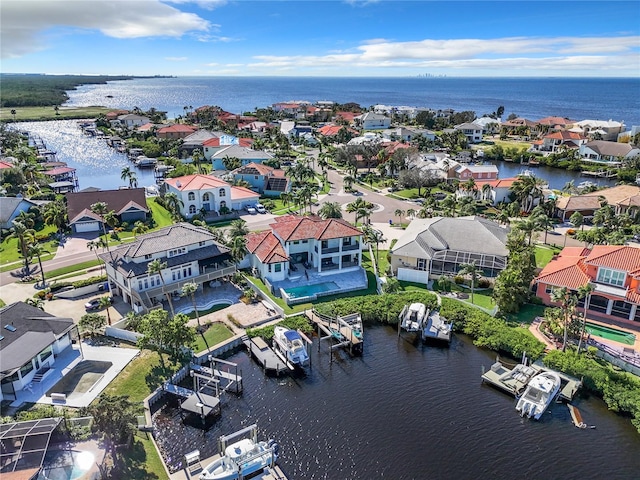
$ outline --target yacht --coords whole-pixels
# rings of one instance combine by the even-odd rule
[[[419,303],[414,303],[407,306],[406,305],[400,315],[401,324],[401,328],[409,332],[413,332],[420,331],[423,325],[424,320],[427,314],[427,308],[425,304]]]
[[[556,372],[545,371],[532,378],[528,384],[523,394],[517,401],[516,410],[523,416],[539,420],[544,412],[555,398],[560,388],[561,380]]]
[[[230,480],[243,479],[268,467],[272,466],[276,463],[279,446],[272,440],[257,442],[257,427],[252,426],[226,437],[221,437],[220,444],[224,454],[205,467],[200,475],[200,480]],[[233,438],[250,430],[253,438],[246,438],[226,446],[226,439]]]
[[[305,347],[304,342],[300,334],[296,331],[285,328],[286,327],[276,326],[274,330],[273,342],[276,352],[281,352],[287,361],[296,366],[305,367],[309,362],[309,357]]]

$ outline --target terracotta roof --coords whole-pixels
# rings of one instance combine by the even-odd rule
[[[359,116],[361,114],[357,113],[344,111],[342,112],[337,112],[335,115],[336,118],[341,118],[349,122],[353,121],[355,117]]]
[[[252,198],[259,199],[259,194],[251,190],[244,187],[235,186],[231,186],[230,191],[231,189],[231,199],[234,200],[247,199]]]
[[[560,210],[580,211],[581,210],[596,210],[601,207],[599,198],[595,196],[578,195],[578,196],[561,197],[557,200],[556,207]]]
[[[75,168],[67,167],[58,167],[51,170],[43,172],[46,175],[54,176],[67,173],[74,172],[77,170]]]
[[[361,231],[352,226],[347,222],[341,219],[327,219],[325,220],[315,216],[303,217],[292,215],[276,218],[276,223],[270,225],[272,231],[278,235],[284,241],[290,241],[310,239],[323,240],[363,235]]]
[[[545,136],[544,138],[563,140],[563,141],[570,140],[586,140],[587,137],[580,133],[564,130],[560,131],[554,132]]]
[[[197,130],[197,128],[192,126],[181,124],[176,124],[161,128],[156,132],[160,134],[167,133],[182,133],[187,132],[191,133]]]
[[[12,163],[3,161],[0,161],[0,169],[2,169],[13,168],[14,166]]]
[[[631,246],[595,245],[590,254],[586,257],[585,262],[590,265],[607,267],[612,269],[621,270],[628,272],[633,272],[640,269],[640,248]]]
[[[539,125],[564,126],[575,123],[575,121],[567,118],[554,116],[551,116],[538,120]]]
[[[591,279],[585,272],[582,262],[584,257],[579,255],[575,256],[571,255],[561,255],[554,260],[548,263],[540,273],[535,281],[558,287],[566,287],[573,290],[577,289],[591,281]]]
[[[234,174],[257,175],[270,176],[280,176],[284,177],[284,171],[275,169],[266,165],[265,165],[252,162],[239,168],[231,172]]]
[[[479,190],[486,184],[490,185],[493,188],[511,188],[514,182],[519,179],[514,177],[510,178],[491,180],[487,181],[481,180],[476,180],[475,183]]]
[[[100,217],[91,213],[90,208],[92,204],[99,202],[103,202],[107,204],[108,210],[114,210],[118,215],[125,211],[132,206],[145,212],[149,211],[147,207],[145,192],[145,188],[137,188],[133,189],[104,190],[90,191],[84,191],[66,194],[67,204],[67,211],[71,224],[83,216],[88,216],[99,221]],[[89,213],[85,212],[87,209]]]
[[[165,183],[180,191],[186,191],[207,189],[224,187],[229,185],[228,183],[212,175],[195,174],[178,177],[165,180]]]
[[[270,231],[265,231],[261,232],[248,234],[246,238],[246,247],[249,252],[255,254],[258,259],[263,263],[277,263],[284,262],[289,260],[285,250],[276,236]]]

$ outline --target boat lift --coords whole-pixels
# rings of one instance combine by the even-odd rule
[[[364,333],[360,314],[356,313],[344,316],[331,317],[326,315],[319,314],[314,310],[305,312],[307,316],[318,328],[318,335],[320,340],[318,343],[318,352],[320,349],[322,340],[329,340],[336,342],[330,346],[330,363],[333,363],[333,351],[338,348],[346,347],[352,355],[358,354],[362,354],[363,348],[363,339]]]

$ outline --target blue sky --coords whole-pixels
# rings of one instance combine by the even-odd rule
[[[286,76],[413,76],[421,74],[460,76],[613,76],[640,77],[640,0],[617,1],[500,1],[496,2],[364,0],[302,1],[184,0],[3,0],[0,5],[2,72],[24,73],[165,75]]]

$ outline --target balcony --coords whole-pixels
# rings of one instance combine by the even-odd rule
[[[355,261],[343,261],[342,264],[342,268],[347,268],[352,267],[359,266],[359,262],[357,260]]]
[[[359,250],[360,248],[360,243],[358,242],[353,243],[355,244],[345,245],[343,243],[342,250],[343,251],[348,251]]]
[[[623,288],[606,284],[598,283],[594,283],[594,291],[598,293],[602,293],[623,298],[626,298],[627,292],[627,288]]]
[[[218,269],[199,275],[182,279],[175,282],[167,283],[163,286],[152,288],[138,292],[134,290],[138,295],[142,294],[149,298],[150,298],[181,290],[182,286],[186,283],[193,283],[200,284],[215,280],[224,276],[231,275],[236,272],[236,266],[232,264],[229,264]]]
[[[323,255],[331,253],[335,253],[340,251],[340,246],[336,247],[322,248],[321,253],[321,255]]]

